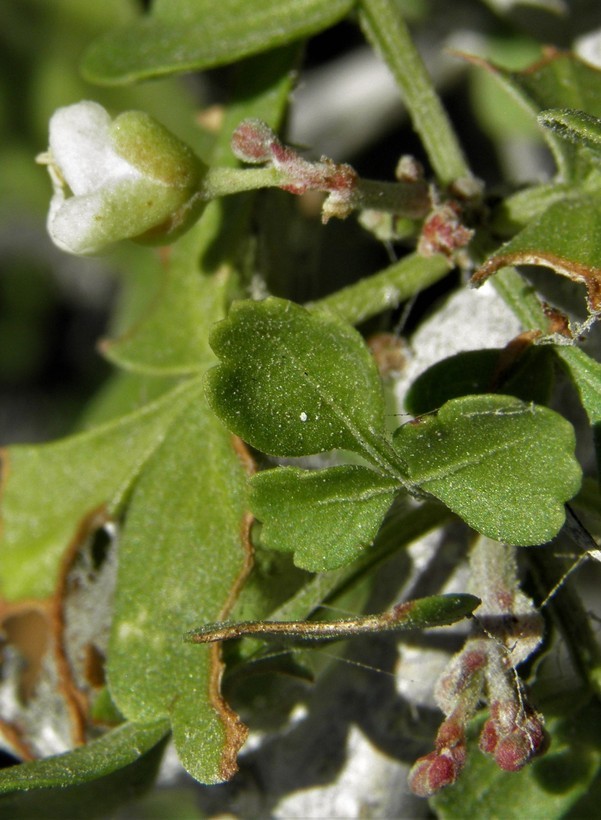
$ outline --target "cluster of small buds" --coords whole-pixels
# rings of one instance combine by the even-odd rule
[[[452,715],[442,723],[437,734],[434,751],[422,757],[414,764],[409,775],[409,784],[412,791],[416,796],[427,797],[456,782],[457,778],[465,763],[467,754],[465,731],[465,719]]]
[[[530,705],[516,679],[513,667],[504,668],[500,661],[503,650],[492,638],[470,638],[462,651],[452,658],[436,689],[436,702],[447,716],[437,734],[433,751],[418,759],[412,768],[409,777],[410,788],[419,797],[430,797],[442,789],[455,783],[466,761],[467,751],[465,736],[467,724],[487,690],[490,703],[490,714],[481,732],[478,746],[482,752],[492,755],[497,765],[505,771],[517,772],[536,756],[543,753],[548,745],[542,717]]]
[[[424,222],[417,248],[419,254],[428,257],[438,254],[442,254],[450,258],[469,243],[475,232],[461,223],[461,209],[457,202],[452,200],[435,206]]]
[[[514,700],[493,702],[490,707],[490,715],[481,732],[479,747],[482,751],[493,756],[498,766],[505,771],[519,771],[534,757],[543,753],[548,745],[548,738],[544,729],[542,716],[537,713],[527,704],[516,703]]]
[[[411,789],[419,796],[430,796],[456,780],[465,761],[466,749],[464,739],[466,725],[483,699],[488,699],[490,713],[481,731],[479,747],[482,752],[492,755],[497,765],[504,771],[515,772],[546,750],[548,743],[542,718],[529,703],[516,672],[516,666],[529,658],[539,648],[543,634],[543,622],[539,611],[520,588],[515,548],[503,545],[482,536],[474,542],[470,556],[473,589],[479,589],[481,603],[474,621],[474,632],[461,651],[450,660],[436,687],[435,700],[446,717],[436,738],[434,751],[416,761],[410,776]]]
[[[284,145],[275,134],[264,122],[254,119],[246,119],[235,129],[231,142],[232,150],[238,159],[253,164],[269,163],[282,173],[282,181],[279,187],[290,193],[300,195],[312,190],[322,191],[328,194],[322,209],[322,216],[324,223],[331,217],[343,218],[349,215],[355,207],[355,189],[358,177],[354,169],[349,164],[337,164],[327,157],[323,157],[317,162],[312,162],[303,158],[292,147]]]

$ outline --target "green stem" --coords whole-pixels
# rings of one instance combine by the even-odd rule
[[[242,168],[213,167],[208,169],[204,177],[200,193],[203,199],[210,200],[229,195],[263,188],[276,187],[286,183],[287,179],[283,173],[274,167]]]
[[[348,193],[348,205],[354,209],[370,209],[392,213],[412,219],[424,218],[432,206],[428,185],[423,182],[384,182],[359,178]],[[299,182],[297,179],[292,179],[286,172],[271,166],[257,168],[238,168],[216,167],[208,169],[202,182],[201,195],[203,199],[210,200],[237,193],[272,187],[281,187]],[[322,187],[316,183],[307,187],[316,190],[331,191],[326,182]]]
[[[424,144],[438,179],[445,186],[460,178],[471,176],[470,171],[448,117],[434,88],[425,66],[414,44],[396,3],[392,0],[364,0],[360,3],[359,20],[366,37],[387,63],[400,89],[416,129]]]
[[[501,270],[490,281],[519,320],[525,329],[539,329],[544,333],[548,333],[548,320],[536,295],[534,290],[515,269],[507,267]]]
[[[329,311],[336,314],[352,324],[357,324],[388,309],[395,308],[402,302],[445,276],[452,267],[445,256],[423,257],[417,254],[411,254],[377,274],[359,281],[316,302],[306,305],[309,309],[316,308]]]

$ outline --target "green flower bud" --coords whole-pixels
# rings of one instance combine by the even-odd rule
[[[37,160],[48,165],[54,189],[47,222],[48,231],[55,244],[63,250],[80,255],[93,254],[122,239],[153,243],[167,243],[188,228],[199,216],[204,205],[200,190],[206,168],[188,147],[147,114],[135,111],[123,113],[112,121],[103,107],[94,102],[83,101],[56,111],[50,121],[50,148]]]

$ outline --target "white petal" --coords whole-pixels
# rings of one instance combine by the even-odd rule
[[[110,117],[103,107],[93,101],[83,101],[76,104],[58,109],[53,115],[50,121],[50,150],[54,163],[75,195],[84,195],[90,193],[104,185],[108,179],[123,176],[139,176],[138,172],[112,150],[109,135]]]
[[[67,252],[78,255],[92,254],[101,250],[107,243],[107,238],[103,230],[101,214],[104,204],[104,195],[100,191],[83,196],[69,198],[50,210],[47,225],[48,231],[55,245]]]

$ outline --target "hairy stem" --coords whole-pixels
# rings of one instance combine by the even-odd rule
[[[350,209],[370,209],[392,213],[414,219],[424,218],[431,207],[431,199],[427,184],[421,181],[411,182],[384,182],[357,178],[345,201]],[[200,193],[203,199],[208,200],[237,193],[272,187],[285,187],[293,184],[297,184],[299,180],[280,168],[268,166],[259,168],[233,168],[220,167],[210,168],[204,177]],[[331,189],[326,182],[322,185],[317,181],[306,183],[307,190],[323,190],[328,193]],[[306,166],[312,167],[307,161]]]
[[[396,3],[392,0],[363,0],[360,4],[359,21],[367,39],[387,63],[400,89],[416,130],[422,139],[439,182],[445,186],[460,178],[467,177],[471,175],[455,133],[433,85],[423,61],[414,44]]]
[[[424,257],[417,254],[411,254],[381,272],[340,290],[316,302],[306,305],[306,307],[324,309],[338,315],[352,324],[357,324],[387,309],[395,308],[401,303],[413,295],[446,276],[451,267],[448,259],[440,254],[430,257]]]

